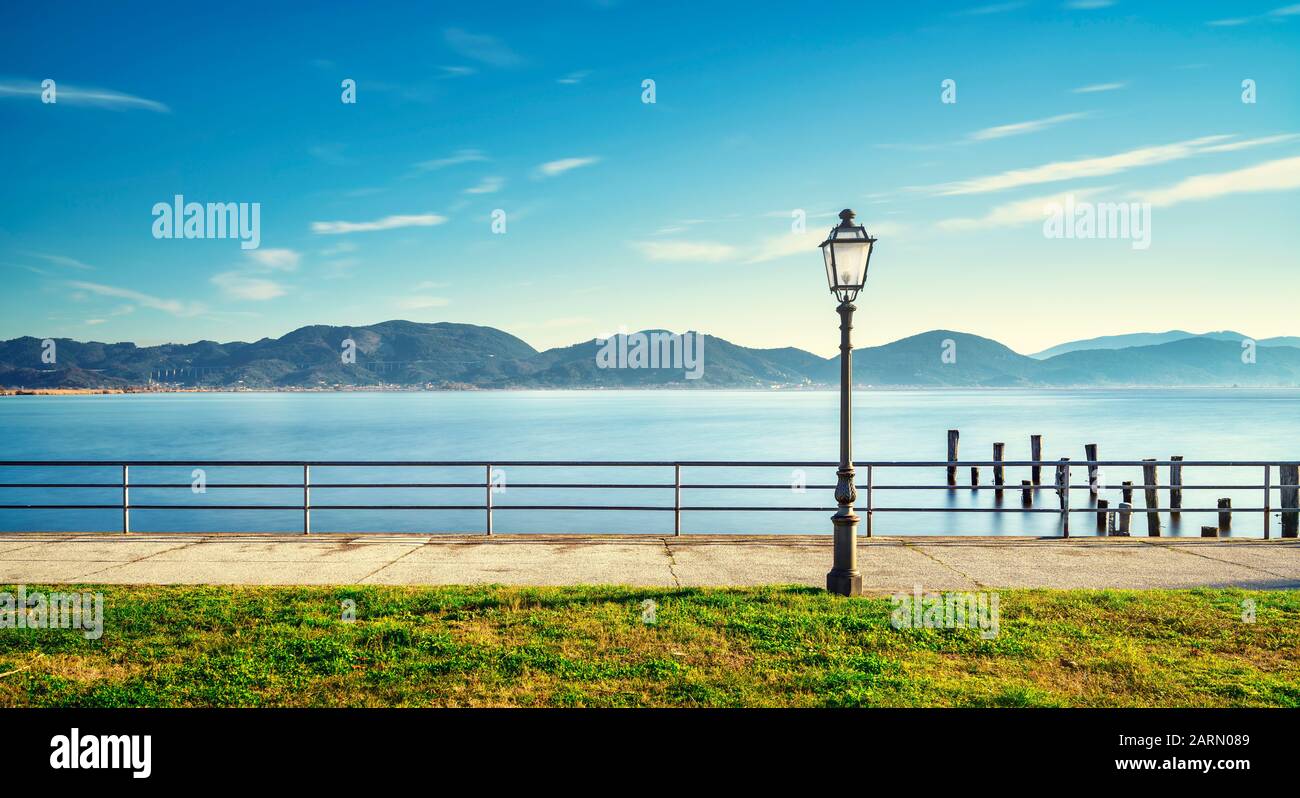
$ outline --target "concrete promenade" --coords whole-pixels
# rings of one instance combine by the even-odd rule
[[[657,587],[792,584],[822,586],[832,557],[829,536],[621,536],[505,535],[497,536],[225,534],[0,533],[0,584],[79,583],[130,584],[476,584],[539,585],[620,584]],[[910,537],[862,539],[859,555],[867,593],[909,591],[919,584],[926,590],[1032,587],[1063,588],[1153,588],[1238,587],[1250,589],[1300,589],[1300,540],[1233,540],[1154,538],[1104,539]]]

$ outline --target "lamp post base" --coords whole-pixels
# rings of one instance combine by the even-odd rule
[[[859,519],[852,511],[851,507],[847,507],[832,517],[833,529],[833,566],[826,576],[827,591],[834,594],[846,596],[860,596],[862,592],[862,576],[857,567],[856,532]],[[844,495],[851,501],[852,485],[850,471],[847,491]]]
[[[851,597],[862,596],[862,575],[858,572],[839,572],[832,570],[826,576],[826,589],[828,593]]]

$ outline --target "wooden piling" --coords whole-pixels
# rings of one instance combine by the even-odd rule
[[[1201,526],[1201,537],[1208,537],[1217,538],[1219,535],[1219,529],[1212,526]]]
[[[1232,523],[1231,502],[1231,498],[1222,498],[1218,500],[1219,516],[1219,529],[1224,532],[1230,532]]]
[[[1031,507],[1033,503],[1033,492],[1031,480],[1021,480],[1022,492],[1022,506],[1027,507]]]
[[[957,466],[959,442],[959,430],[953,429],[947,430],[947,459],[949,464],[947,468],[947,480],[950,487],[956,486],[957,482]]]
[[[1156,461],[1151,458],[1143,458],[1143,476],[1145,500],[1145,505],[1147,509],[1148,535],[1152,537],[1160,537],[1160,530],[1158,494],[1158,479]]]
[[[1104,499],[1098,499],[1097,504],[1098,511],[1096,517],[1097,531],[1104,534],[1108,531],[1109,505],[1109,501]]]
[[[1122,498],[1123,502],[1132,504],[1133,492],[1133,481],[1124,481],[1122,484]]]
[[[1038,462],[1042,461],[1042,434],[1034,434],[1030,436],[1030,442],[1031,460]],[[1033,485],[1041,485],[1041,465],[1035,465],[1031,467],[1031,477]]]
[[[1096,463],[1098,456],[1098,443],[1085,444],[1085,452],[1086,458],[1089,462],[1088,467],[1088,477],[1091,495],[1095,497],[1098,495],[1100,489],[1098,477],[1099,469]]]
[[[1300,465],[1281,465],[1279,469],[1281,490],[1280,503],[1282,509],[1281,518],[1281,538],[1296,538],[1300,527]]]
[[[980,483],[979,467],[973,465],[970,469],[970,484],[972,488],[977,488]]]
[[[996,486],[1003,486],[1005,482],[1004,466],[1000,465],[1004,458],[1005,442],[995,442],[993,445],[993,459],[996,463],[994,467],[994,482]]]
[[[1131,517],[1132,505],[1127,502],[1121,502],[1118,508],[1118,527],[1117,536],[1130,536],[1131,524]]]
[[[1065,538],[1070,537],[1070,463],[1069,458],[1061,458],[1058,462],[1056,473],[1056,482],[1061,514],[1062,533]]]
[[[1179,511],[1182,506],[1182,467],[1181,463],[1184,458],[1180,455],[1170,456],[1171,463],[1169,472],[1171,485],[1170,496],[1171,519],[1177,519],[1180,515]]]

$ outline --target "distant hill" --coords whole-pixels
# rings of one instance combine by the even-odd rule
[[[902,384],[928,386],[978,386],[991,387],[1033,384],[1039,364],[1031,358],[1019,354],[991,339],[953,331],[937,330],[908,337],[885,345],[854,350],[854,382],[883,385]],[[831,374],[838,378],[838,358],[832,358]],[[945,362],[944,353],[950,353],[949,362]]]
[[[1041,360],[1070,352],[1084,350],[1105,350],[1156,345],[1189,338],[1201,337],[1222,340],[1240,341],[1250,337],[1234,331],[1218,331],[1198,334],[1180,330],[1173,330],[1161,333],[1134,333],[1099,337],[1062,343],[1029,356]],[[1300,347],[1300,337],[1282,336],[1265,339],[1257,339],[1256,343],[1260,346],[1287,346]]]
[[[1208,336],[1197,336],[1154,346],[1133,347],[1115,350],[1084,350],[1071,352],[1040,362],[1043,369],[1037,376],[1044,384],[1111,386],[1133,385],[1192,386],[1198,385],[1283,386],[1300,386],[1300,348],[1258,346],[1254,363],[1243,362],[1241,339],[1222,340]]]
[[[382,386],[450,389],[559,388],[720,388],[829,387],[839,383],[838,357],[826,358],[795,348],[750,349],[711,335],[703,335],[703,367],[692,380],[679,361],[674,368],[604,368],[599,354],[658,331],[646,331],[606,342],[591,340],[539,352],[519,338],[491,327],[448,323],[420,323],[396,320],[365,326],[312,326],[253,342],[202,342],[151,346],[56,339],[56,364],[43,364],[41,339],[26,337],[0,342],[0,386],[15,388],[119,388],[150,385],[219,388],[289,389]],[[1024,356],[993,340],[956,331],[933,330],[879,346],[854,349],[854,382],[861,385],[958,387],[1190,385],[1300,386],[1300,338],[1275,338],[1257,342],[1254,363],[1243,362],[1242,334],[1225,332],[1197,335],[1180,331],[1113,336],[1060,345],[1068,350],[1049,357]],[[354,345],[355,361],[345,361],[342,355],[348,341]]]

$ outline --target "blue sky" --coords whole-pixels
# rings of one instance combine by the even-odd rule
[[[0,339],[28,335],[111,341],[255,340],[311,323],[366,324],[394,318],[491,324],[546,349],[628,328],[696,329],[756,347],[793,345],[831,355],[838,324],[815,246],[840,208],[852,207],[879,239],[856,330],[859,343],[879,343],[940,326],[989,336],[1028,353],[1071,338],[1140,330],[1232,328],[1257,337],[1300,333],[1296,302],[1300,292],[1300,7],[1284,0],[1188,3],[1087,0],[990,3],[646,3],[627,1],[536,4],[316,4],[234,3],[184,10],[162,3],[11,3],[0,36]],[[179,193],[192,202],[260,202],[260,249],[245,252],[237,240],[155,240],[151,208]],[[1093,202],[1151,202],[1150,242],[1045,238],[1043,208],[1066,195]],[[41,80],[55,80],[57,103],[41,102]],[[356,103],[341,103],[342,80],[356,80]],[[956,103],[942,103],[942,81],[956,82]],[[1256,103],[1241,102],[1245,79],[1255,81]],[[505,211],[506,233],[493,233],[492,212]],[[642,102],[645,79],[655,81],[655,103]],[[796,209],[806,216],[806,233],[792,229]]]

